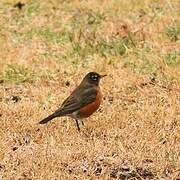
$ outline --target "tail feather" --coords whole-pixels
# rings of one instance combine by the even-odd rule
[[[63,116],[62,115],[61,111],[57,112],[56,112],[45,118],[38,123],[41,124],[45,124],[51,120],[57,117]]]
[[[39,124],[46,124],[46,123],[54,118],[56,118],[52,115],[49,116],[40,121]]]

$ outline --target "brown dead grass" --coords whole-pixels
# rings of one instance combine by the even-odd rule
[[[23,14],[27,14],[27,4],[20,12],[11,7],[15,1],[1,1],[0,33],[1,39],[0,70],[2,79],[0,84],[0,178],[5,179],[111,179],[115,178],[123,179],[123,177],[141,179],[176,179],[180,178],[180,97],[180,70],[179,65],[169,66],[162,60],[162,54],[179,51],[179,41],[175,42],[170,41],[164,32],[165,28],[179,19],[178,1],[168,2],[173,6],[174,12],[167,4],[163,9],[164,1],[124,1],[115,3],[115,1],[77,1],[69,2],[47,1],[39,1],[41,9],[30,19],[26,16],[22,18]],[[75,62],[61,58],[70,49],[70,43],[58,44],[48,41],[36,35],[31,38],[12,39],[14,31],[25,34],[34,27],[51,27],[57,32],[63,29],[56,24],[60,21],[62,26],[66,27],[72,17],[78,14],[77,8],[82,14],[90,9],[105,13],[106,19],[99,27],[97,36],[108,41],[117,36],[127,37],[131,33],[139,53],[147,59],[157,67],[157,76],[153,77],[151,73],[139,73],[122,62],[127,58],[138,64],[140,56],[136,56],[132,47],[127,47],[125,56],[109,56],[103,57],[97,54],[84,58],[71,57]],[[99,111],[85,121],[85,125],[78,134],[74,121],[66,117],[59,118],[44,126],[38,125],[40,120],[54,111],[78,84],[86,73],[93,70],[109,74],[101,83],[101,87],[104,99],[103,103]],[[17,84],[3,78],[9,64],[15,64],[31,69],[35,74],[35,80],[25,82]],[[27,21],[21,29],[14,19],[18,17]],[[92,34],[83,27],[85,36],[91,38]],[[151,5],[157,12],[157,16],[152,16]],[[150,52],[144,50],[146,44],[151,48]],[[136,13],[143,13],[142,18],[137,18]],[[47,52],[53,56],[40,56]],[[124,32],[123,26],[128,27],[128,31]],[[36,3],[36,1],[23,1],[29,3]],[[145,14],[139,10],[145,9]],[[60,57],[56,60],[54,54]],[[52,6],[56,7],[51,12]],[[67,81],[71,84],[66,86]]]

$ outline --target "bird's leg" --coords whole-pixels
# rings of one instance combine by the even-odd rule
[[[78,131],[80,132],[80,129],[79,124],[77,119],[75,119]]]
[[[81,122],[84,127],[84,123],[82,119]]]

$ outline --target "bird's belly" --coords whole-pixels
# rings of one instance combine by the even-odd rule
[[[102,97],[101,93],[99,92],[96,97],[96,100],[93,102],[89,104],[84,107],[83,107],[79,110],[78,115],[80,118],[86,118],[88,117],[96,111],[99,107],[101,103]]]
[[[74,113],[67,115],[70,117],[74,119],[80,119],[79,114],[78,116],[79,111],[77,111],[73,112]]]

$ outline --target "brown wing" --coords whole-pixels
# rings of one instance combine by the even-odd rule
[[[88,105],[88,106],[92,106],[92,103],[94,103],[97,97],[97,92],[96,88],[95,88],[91,86],[87,86],[87,84],[84,88],[84,86],[80,86],[62,103],[61,107],[54,112],[54,113],[49,116],[45,118],[38,123],[43,124],[44,124],[57,117],[68,115],[76,111],[78,111],[82,108]],[[83,110],[86,111],[86,109]],[[94,110],[93,111],[94,113]]]
[[[91,103],[95,101],[96,99],[97,92],[95,88],[93,87],[89,87],[85,89],[84,88],[81,90],[82,89],[78,89],[78,91],[75,91],[64,101],[59,109],[54,112],[58,114],[60,113],[58,112],[62,112],[60,114],[61,116],[70,114],[74,112]]]

